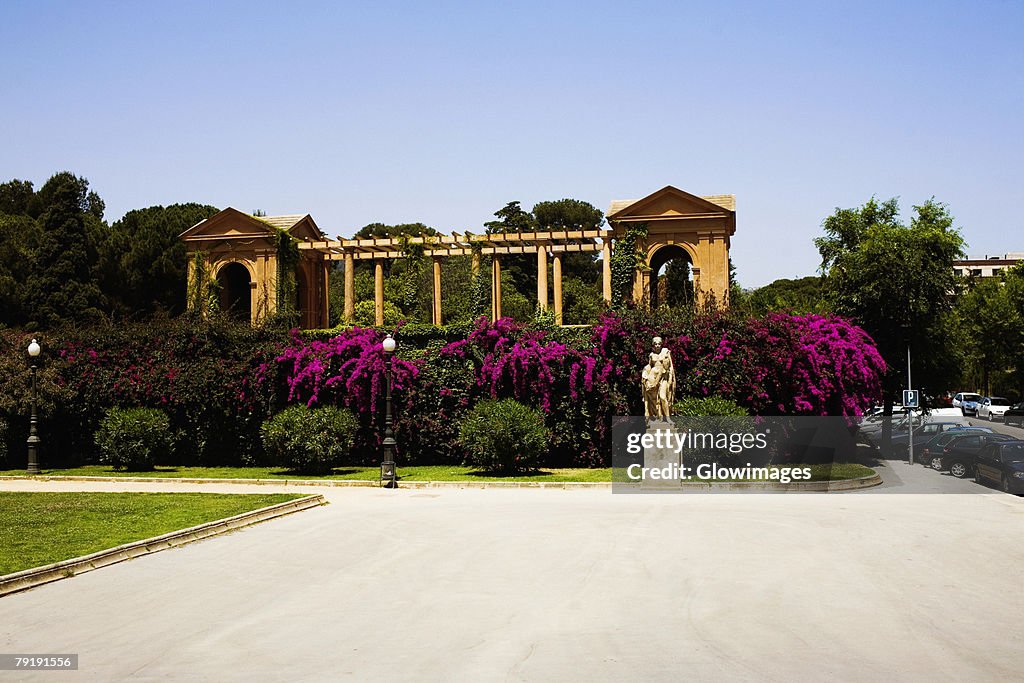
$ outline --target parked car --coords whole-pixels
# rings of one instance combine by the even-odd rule
[[[1000,397],[985,397],[978,406],[976,415],[980,419],[988,419],[990,422],[997,418],[1002,418],[1011,405],[1008,399]]]
[[[1013,406],[1004,413],[1004,420],[1005,424],[1010,425],[1015,424],[1024,427],[1024,401]]]
[[[963,416],[963,412],[961,408],[943,407],[939,407],[937,408],[931,408],[928,412],[928,416],[932,418],[940,418],[959,417]]]
[[[982,398],[980,394],[967,392],[962,392],[955,394],[951,402],[953,407],[959,408],[963,408],[963,404],[968,401],[977,401]]]
[[[980,484],[990,481],[999,484],[1004,492],[1020,495],[1024,492],[1024,440],[1011,440],[990,444],[981,450],[976,457],[975,476],[975,481]]]
[[[945,421],[926,422],[915,427],[913,431],[913,441],[915,448],[928,442],[936,435],[957,428],[971,427],[970,423],[964,420],[950,421]],[[902,431],[893,433],[892,438],[893,445],[902,444],[905,446],[908,436],[906,429]]]
[[[945,446],[939,461],[938,470],[948,470],[954,477],[963,478],[972,474],[975,469],[975,460],[978,453],[984,448],[992,444],[1016,440],[1012,437],[997,433],[985,434],[972,433],[958,437]],[[935,459],[932,455],[933,469]]]
[[[961,410],[963,415],[966,416],[970,415],[975,416],[977,415],[978,407],[983,397],[979,395],[974,395],[977,397],[965,398],[961,404]]]
[[[918,461],[925,466],[941,471],[940,460],[944,447],[959,436],[971,433],[992,433],[992,429],[988,427],[971,426],[969,427],[957,427],[933,436],[923,447]]]

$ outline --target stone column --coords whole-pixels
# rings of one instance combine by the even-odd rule
[[[436,255],[433,259],[433,305],[432,320],[434,325],[440,326],[442,322],[441,279],[441,258]]]
[[[606,237],[602,239],[602,284],[603,298],[606,304],[610,304],[612,299],[612,292],[611,255],[611,237]]]
[[[502,317],[501,304],[501,269],[499,256],[494,254],[492,260],[492,321],[496,321]]]
[[[330,324],[329,313],[329,277],[331,262],[323,258],[319,263],[321,267],[321,308],[319,316],[321,328],[328,328]]]
[[[561,252],[553,252],[553,274],[554,316],[556,325],[563,325],[562,294],[562,256]]]
[[[384,313],[383,315],[384,304],[383,264],[380,259],[374,259],[375,298],[375,326],[382,326],[384,323]]]
[[[346,252],[344,256],[344,318],[345,322],[350,324],[354,322],[355,302],[354,271],[354,260],[352,252]]]
[[[540,310],[545,312],[548,308],[547,256],[547,249],[545,244],[539,244],[537,254],[537,302]]]

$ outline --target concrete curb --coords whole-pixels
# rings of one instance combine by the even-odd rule
[[[748,492],[755,491],[777,493],[828,492],[839,492],[857,490],[874,487],[882,483],[881,476],[877,473],[857,478],[832,481],[794,482],[787,484],[763,481],[751,482],[695,482],[681,483],[676,486],[645,486],[639,483],[620,483],[615,488],[633,490],[640,492],[666,492],[671,493],[692,491],[697,492],[743,491]]]
[[[295,512],[322,505],[327,502],[322,495],[313,495],[281,503],[151,538],[137,541],[87,555],[6,575],[0,577],[0,596],[21,591],[51,582],[67,578],[109,565],[175,547]]]
[[[55,481],[147,483],[206,484],[302,486],[347,487],[380,487],[379,480],[357,480],[241,479],[138,477],[64,476],[35,475],[16,476],[6,475],[0,477],[0,481],[8,480]],[[611,488],[611,482],[556,482],[534,481],[521,482],[493,481],[427,481],[399,480],[399,488],[540,488],[563,489],[588,488]]]
[[[0,480],[65,481],[96,482],[149,483],[255,485],[346,487],[380,487],[379,480],[315,480],[287,479],[279,480],[140,477],[58,476],[37,475],[33,476],[7,476],[0,476]],[[787,484],[772,482],[693,482],[671,487],[645,487],[650,490],[665,490],[688,489],[726,491],[813,492],[856,490],[876,486],[882,483],[880,475],[876,473],[864,477],[836,481],[794,482]],[[485,489],[489,488],[512,489],[613,489],[613,482],[561,482],[527,481],[523,482],[491,481],[410,481],[398,481],[399,488],[420,489],[444,488],[465,489]],[[615,485],[614,488],[627,487],[646,488],[639,484],[624,482]]]

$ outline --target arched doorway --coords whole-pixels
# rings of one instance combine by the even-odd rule
[[[251,279],[248,269],[240,263],[233,262],[225,265],[218,271],[217,280],[220,287],[220,310],[225,313],[240,320],[247,321],[252,320],[251,303]]]
[[[650,259],[649,291],[648,295],[651,307],[656,308],[661,305],[676,307],[693,305],[694,297],[694,283],[692,275],[693,260],[688,251],[679,245],[666,245],[657,249]]]

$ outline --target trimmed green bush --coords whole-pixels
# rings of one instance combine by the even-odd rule
[[[0,463],[6,463],[8,452],[8,447],[7,443],[8,437],[8,425],[5,419],[0,418]]]
[[[357,326],[364,327],[371,327],[375,325],[375,302],[372,300],[365,300],[356,303],[354,311],[354,321]],[[385,300],[383,308],[383,326],[387,328],[392,328],[405,318],[400,308],[390,301]]]
[[[332,406],[312,408],[300,404],[289,407],[274,416],[262,425],[261,430],[264,448],[272,461],[290,470],[313,474],[329,474],[333,468],[342,464],[352,448],[359,422],[349,410]]]
[[[676,401],[673,406],[673,415],[702,417],[707,416],[730,416],[743,417],[749,414],[747,410],[734,401],[716,396],[703,397],[705,398],[686,397]]]
[[[111,408],[103,419],[95,436],[95,443],[99,450],[101,461],[109,464],[116,470],[141,471],[152,470],[158,462],[167,463],[170,457],[172,440],[168,417],[160,410],[145,408]]]
[[[460,432],[460,440],[467,451],[472,464],[488,471],[507,473],[525,472],[537,469],[541,458],[548,450],[550,437],[542,412],[511,399],[497,400],[481,400],[464,420]]]

